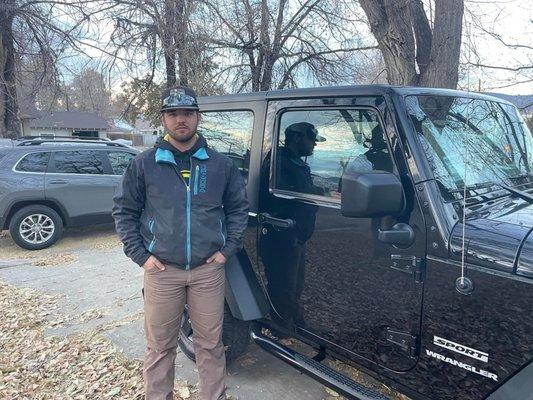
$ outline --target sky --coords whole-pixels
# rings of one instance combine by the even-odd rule
[[[461,72],[460,88],[474,91],[495,92],[516,95],[533,95],[533,90],[533,0],[465,0],[465,8],[462,51],[461,61],[463,65]],[[122,81],[128,79],[128,75],[115,72],[109,78],[113,91],[118,90]],[[109,39],[109,35],[113,27],[109,25],[102,25],[97,28],[100,44],[105,44]],[[468,63],[477,63],[485,65],[507,68],[516,68],[522,66],[528,66],[532,67],[526,70],[514,71],[503,69],[474,67]],[[103,57],[96,49],[87,46],[86,51],[93,59],[92,63],[98,63]],[[371,43],[375,40],[370,36],[362,39],[366,43]],[[480,26],[497,36],[500,40],[481,30]],[[428,11],[427,6],[431,0],[423,0]],[[502,42],[519,46],[506,46]]]
[[[533,95],[533,0],[502,0],[490,1],[482,0],[470,1],[466,0],[465,22],[463,40],[463,60],[488,65],[515,68],[519,66],[530,66],[530,70],[518,71],[513,71],[474,67],[469,68],[469,78],[472,90],[477,90],[480,80],[482,90],[517,95]],[[524,47],[514,47],[506,46],[500,41],[481,31],[478,27],[479,23],[488,30],[500,36],[503,42],[512,45],[519,45]],[[525,82],[520,84],[516,82]]]

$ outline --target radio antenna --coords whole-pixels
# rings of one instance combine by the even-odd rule
[[[463,179],[463,195],[462,218],[462,229],[461,252],[461,276],[456,279],[455,285],[458,292],[466,295],[472,293],[473,289],[473,281],[469,278],[465,277],[466,247],[466,213],[467,191],[467,172],[469,164],[468,151],[468,141],[465,132],[463,135],[463,148],[464,146],[463,159],[464,170]],[[470,93],[470,69],[468,66],[467,73],[467,92]],[[467,126],[470,126],[470,110],[467,110],[466,119]],[[466,27],[469,40],[471,39],[470,24],[469,22]],[[468,61],[471,62],[471,52],[472,46],[469,42]]]

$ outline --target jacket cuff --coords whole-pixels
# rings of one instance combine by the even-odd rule
[[[240,249],[236,247],[237,246],[230,244],[228,244],[220,250],[219,251],[225,256],[227,260],[238,252]]]
[[[152,254],[146,251],[142,251],[144,252],[141,252],[137,255],[131,257],[132,261],[139,265],[139,267],[141,267],[142,268],[148,259],[151,255]]]

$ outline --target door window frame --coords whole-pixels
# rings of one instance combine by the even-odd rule
[[[240,97],[222,96],[200,97],[199,100],[200,113],[209,112],[225,112],[248,111],[252,112],[254,121],[253,126],[251,143],[249,168],[246,185],[249,204],[249,215],[255,216],[259,208],[259,192],[255,188],[259,186],[259,173],[261,166],[261,153],[263,146],[263,139],[268,134],[265,130],[265,124],[268,104],[263,95],[257,94]]]
[[[12,171],[19,174],[38,174],[40,175],[48,173],[50,169],[53,151],[47,150],[43,150],[39,151],[33,151],[26,153],[19,157],[15,163],[12,168]],[[24,159],[30,155],[36,153],[47,153],[49,154],[46,167],[44,171],[25,171],[19,170],[17,169],[19,165],[22,161]]]
[[[219,108],[221,107],[211,109],[203,106],[200,110],[200,115],[202,119],[204,114],[225,113],[229,113],[244,112],[251,113],[252,127],[250,132],[249,143],[249,155],[248,166],[246,174],[246,186],[249,180],[252,151],[254,134],[256,126],[256,116],[255,111],[251,108],[242,108],[244,107],[236,108]],[[208,144],[209,146],[209,140],[210,139],[206,138]],[[198,127],[201,127],[202,123],[201,121]]]
[[[79,176],[101,177],[104,176],[116,176],[109,170],[110,166],[109,160],[106,160],[107,155],[102,154],[107,150],[103,149],[63,149],[59,150],[51,150],[51,157],[49,161],[49,166],[47,172],[48,175],[56,175]],[[91,151],[96,153],[102,164],[103,170],[104,170],[102,174],[86,174],[63,172],[57,171],[56,168],[55,157],[57,153],[62,152],[85,152],[87,151]]]
[[[343,110],[352,111],[369,110],[376,114],[378,122],[382,128],[383,137],[387,145],[388,154],[391,159],[393,167],[393,173],[398,176],[398,168],[395,161],[387,130],[380,110],[374,107],[368,106],[346,106],[340,105],[330,106],[319,105],[315,106],[293,106],[283,107],[277,110],[275,119],[274,130],[272,137],[270,168],[269,193],[276,197],[287,199],[295,199],[326,207],[341,209],[341,199],[328,196],[309,194],[276,188],[275,185],[277,177],[276,164],[277,154],[279,143],[281,120],[283,113],[297,111],[333,111]]]

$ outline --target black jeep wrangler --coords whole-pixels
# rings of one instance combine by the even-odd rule
[[[201,98],[202,130],[210,146],[234,159],[246,181],[251,208],[244,249],[227,264],[226,314],[223,338],[229,362],[244,352],[250,337],[264,349],[351,399],[380,399],[384,398],[320,362],[328,355],[355,366],[414,399],[533,399],[533,137],[514,106],[504,101],[484,95],[448,90],[383,86],[356,86],[278,91]],[[312,359],[280,343],[283,337],[293,337],[317,349]],[[191,326],[184,314],[179,345],[193,359]]]

